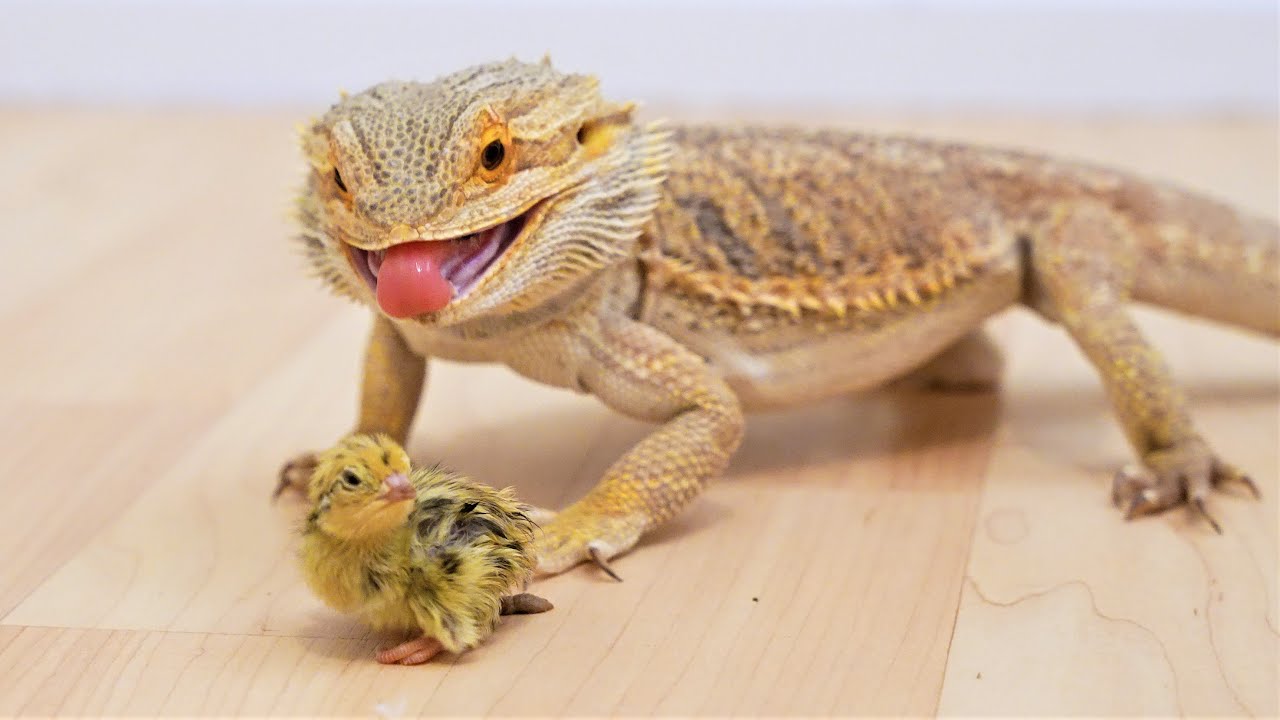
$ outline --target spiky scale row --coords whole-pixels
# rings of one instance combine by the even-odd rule
[[[803,314],[842,319],[852,313],[881,312],[896,308],[902,301],[914,307],[937,297],[981,270],[960,258],[947,263],[938,263],[888,279],[880,277],[843,277],[831,281],[815,277],[803,278],[773,277],[757,280],[697,270],[676,258],[659,258],[651,264],[653,281],[673,291],[729,306],[745,317],[762,308],[778,310],[798,319]]]

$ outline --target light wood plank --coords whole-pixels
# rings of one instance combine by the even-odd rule
[[[1174,318],[1141,313],[1154,342],[1172,349],[1174,369],[1190,383],[1195,416],[1223,455],[1253,473],[1267,499],[1260,504],[1238,493],[1219,493],[1211,507],[1226,529],[1222,537],[1181,511],[1122,523],[1107,497],[1110,472],[1130,458],[1093,373],[1059,333],[1038,324],[1020,323],[1012,345],[1009,399],[1004,424],[982,500],[982,519],[975,537],[940,707],[946,713],[1078,714],[1275,714],[1277,709],[1276,555],[1280,414],[1277,410],[1277,351],[1273,344]],[[1053,383],[1044,382],[1043,367],[1055,367]],[[1230,366],[1222,365],[1224,346],[1229,348]]]
[[[203,407],[158,407],[81,404],[70,406],[19,403],[0,410],[0,426],[7,428],[6,449],[0,457],[0,491],[7,500],[0,505],[0,556],[7,558],[0,566],[0,618],[74,555],[135,498],[160,477],[167,466],[183,454],[183,439],[208,423],[215,413]],[[74,448],[68,448],[68,436],[75,437]]]
[[[176,115],[163,124],[146,114],[106,114],[104,127],[80,141],[94,152],[62,157],[46,172],[37,172],[6,209],[6,233],[21,242],[6,241],[6,261],[0,271],[0,323],[10,344],[26,351],[7,354],[6,367],[16,381],[0,386],[2,396],[63,402],[169,402],[190,392],[193,399],[227,401],[240,395],[268,369],[281,361],[280,348],[294,348],[340,306],[306,279],[288,218],[290,185],[296,181],[295,154],[286,121]],[[148,143],[125,143],[119,138],[151,136]],[[255,167],[271,168],[260,176],[247,171]],[[92,118],[80,118],[79,125],[93,126]]]

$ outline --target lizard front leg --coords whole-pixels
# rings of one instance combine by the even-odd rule
[[[643,534],[676,514],[701,492],[707,481],[721,473],[740,441],[744,422],[739,402],[725,382],[711,371],[704,360],[656,329],[630,320],[609,320],[588,341],[585,366],[580,374],[582,385],[608,405],[632,417],[659,422],[663,425],[638,443],[608,469],[603,479],[585,496],[547,522],[536,542],[540,573],[557,573],[590,558],[617,579],[605,561],[633,546]]]
[[[1186,402],[1159,353],[1147,343],[1128,314],[1125,303],[1138,260],[1133,249],[1139,245],[1127,223],[1104,206],[1066,205],[1055,209],[1029,239],[1026,302],[1048,318],[1061,323],[1102,376],[1109,398],[1130,442],[1142,463],[1124,468],[1114,477],[1112,501],[1125,507],[1126,517],[1163,510],[1186,502],[1220,532],[1220,526],[1207,512],[1206,499],[1213,488],[1231,482],[1246,484],[1257,496],[1257,488],[1241,471],[1217,457],[1196,430],[1186,408]]]
[[[426,360],[412,352],[390,321],[380,314],[376,314],[365,354],[358,423],[351,434],[380,433],[388,435],[400,445],[405,444],[421,395],[426,373]],[[316,465],[316,453],[308,452],[291,459],[282,468],[275,496],[290,488],[303,492]]]

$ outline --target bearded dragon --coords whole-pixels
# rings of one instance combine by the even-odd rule
[[[388,82],[343,98],[301,131],[308,173],[298,206],[304,251],[329,288],[374,310],[355,433],[384,433],[404,443],[423,388],[426,358],[498,362],[535,381],[592,395],[615,410],[659,426],[616,461],[592,490],[545,523],[535,545],[540,571],[554,574],[587,559],[602,565],[690,503],[725,467],[741,440],[745,413],[812,401],[882,385],[896,378],[989,386],[1000,369],[1000,356],[980,327],[988,317],[1020,303],[1063,327],[1096,368],[1138,461],[1115,474],[1112,496],[1129,517],[1185,504],[1218,529],[1206,505],[1212,491],[1233,482],[1258,490],[1243,472],[1217,456],[1199,434],[1160,354],[1146,342],[1125,307],[1131,298],[1273,336],[1280,335],[1280,234],[1274,221],[1252,218],[1210,198],[1123,173],[1014,151],[832,130],[668,126],[637,121],[632,104],[605,100],[595,78],[513,60],[471,67],[428,83]],[[282,482],[305,483],[316,457],[307,453],[286,464]]]

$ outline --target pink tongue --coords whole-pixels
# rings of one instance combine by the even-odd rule
[[[452,248],[448,242],[419,241],[401,244],[388,249],[380,266],[377,278],[376,293],[378,302],[383,311],[394,317],[405,318],[439,310],[447,306],[453,296],[453,288],[440,272],[441,264],[450,256]]]

